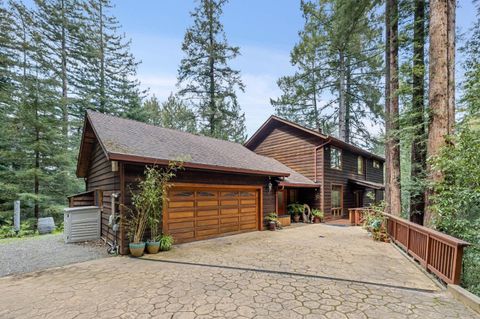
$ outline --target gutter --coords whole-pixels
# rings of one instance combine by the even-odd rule
[[[331,142],[330,136],[325,142],[315,147],[314,148],[314,182],[317,183],[317,154],[318,150]]]

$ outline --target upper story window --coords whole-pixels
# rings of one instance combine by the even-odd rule
[[[364,158],[362,156],[358,156],[357,159],[357,174],[360,175],[364,175]]]
[[[331,168],[338,169],[342,169],[342,150],[339,149],[334,147],[331,147],[331,153],[330,151],[331,156],[331,160],[330,158],[331,164]]]
[[[376,160],[373,160],[373,164],[372,164],[374,168],[380,168],[380,162]]]

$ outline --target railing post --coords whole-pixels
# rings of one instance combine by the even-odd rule
[[[430,252],[429,254],[430,246],[430,234],[427,233],[427,239],[426,248],[425,265],[425,269],[428,270],[428,267],[430,259]]]
[[[461,279],[462,261],[463,255],[463,251],[464,247],[456,244],[454,258],[453,270],[452,274],[453,278],[451,278],[453,282],[453,284],[457,285],[460,284]]]
[[[410,227],[407,223],[406,227],[407,225],[407,236],[406,240],[407,240],[406,246],[407,252],[408,253],[410,249]]]

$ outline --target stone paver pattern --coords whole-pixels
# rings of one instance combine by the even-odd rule
[[[172,251],[143,259],[124,257],[101,259],[29,274],[0,278],[0,318],[478,318],[477,314],[456,301],[444,290],[440,288],[388,243],[372,243],[360,228],[333,228],[323,225],[311,225],[274,232],[258,232],[175,246]],[[374,273],[379,270],[396,269],[403,266],[405,274],[396,282],[394,276]],[[359,275],[370,284],[347,281]],[[371,268],[346,273],[338,269],[361,268]],[[420,280],[420,285],[406,278],[410,275]],[[343,278],[348,280],[326,279],[315,275]],[[334,247],[350,250],[335,254]],[[391,286],[380,286],[381,280],[388,280]],[[427,292],[410,289],[413,285],[417,288],[431,290]],[[275,269],[280,269],[298,274],[283,273]],[[371,248],[357,248],[365,243]],[[347,245],[341,245],[348,243],[347,237],[354,241]],[[338,261],[326,261],[327,256]],[[384,256],[385,251],[393,256]]]

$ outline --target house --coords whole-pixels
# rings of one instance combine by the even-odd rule
[[[184,169],[178,171],[169,190],[167,203],[163,213],[162,227],[164,232],[172,235],[178,243],[263,229],[263,217],[270,212],[287,213],[287,205],[292,202],[308,203],[312,207],[324,208],[330,218],[341,218],[346,212],[346,207],[361,206],[366,189],[380,190],[383,177],[383,159],[351,145],[275,117],[270,118],[245,145],[160,127],[87,110],[77,164],[76,176],[84,178],[87,192],[70,197],[70,206],[95,205],[101,206],[102,216],[101,231],[102,237],[110,241],[117,235],[122,253],[127,253],[128,242],[125,228],[121,227],[119,233],[115,234],[109,225],[109,219],[113,212],[124,218],[126,214],[125,207],[131,204],[130,193],[144,173],[145,165],[166,166],[171,160],[182,160]],[[332,149],[341,153],[335,153],[338,169],[332,170],[329,165]],[[362,158],[364,174],[350,174],[356,170],[357,157]],[[358,197],[357,203],[352,199]]]
[[[320,186],[319,190],[313,198],[310,187],[302,185],[291,185],[281,182],[277,194],[277,212],[280,214],[284,213],[288,204],[296,202],[305,203],[324,211],[326,220],[345,217],[349,208],[368,206],[373,201],[379,201],[383,199],[384,181],[384,158],[336,138],[291,122],[276,116],[271,116],[252,136],[244,145],[258,154],[276,159]]]

